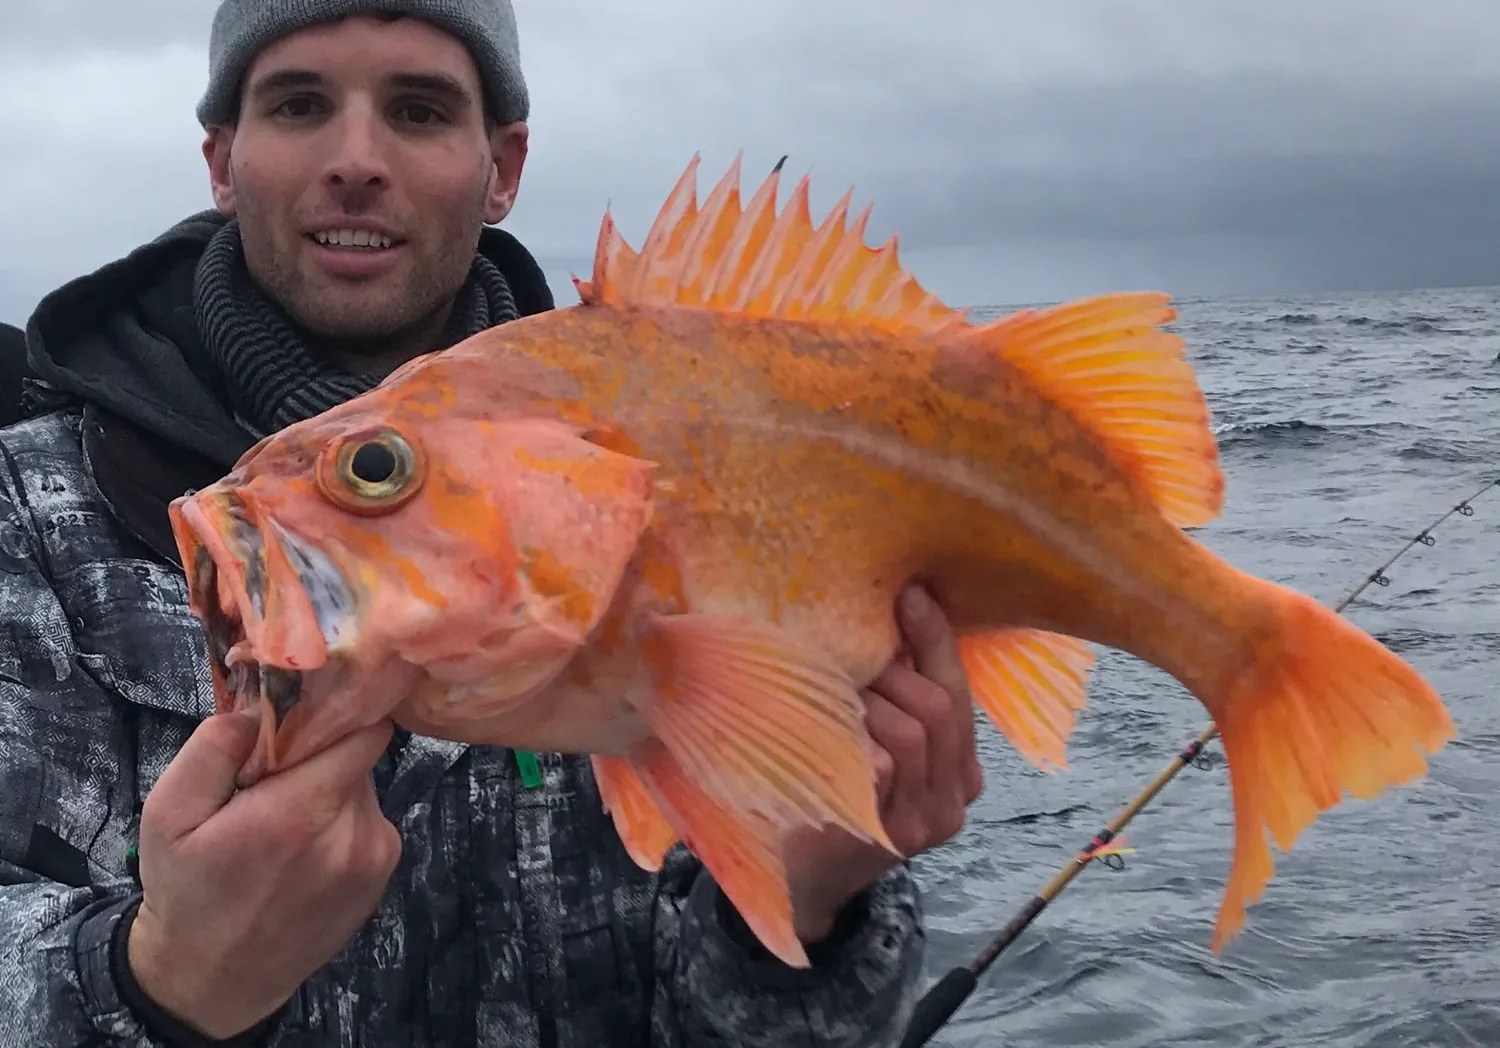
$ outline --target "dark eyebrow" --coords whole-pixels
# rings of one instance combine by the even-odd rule
[[[440,72],[426,72],[422,73],[398,73],[390,77],[390,82],[399,87],[409,90],[422,91],[445,96],[456,103],[471,103],[473,99],[470,91],[456,78]]]
[[[418,73],[397,73],[388,78],[389,83],[405,90],[421,91],[444,96],[456,103],[468,104],[473,102],[472,93],[456,78],[440,72],[422,72]],[[289,68],[274,71],[262,77],[251,86],[252,96],[262,97],[289,89],[318,86],[326,82],[322,75],[312,70]]]
[[[251,95],[261,97],[289,88],[315,86],[324,82],[324,78],[317,72],[298,69],[281,69],[263,76],[251,86]]]

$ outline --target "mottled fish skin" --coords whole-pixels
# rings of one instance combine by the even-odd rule
[[[771,1048],[815,1044],[840,1048],[896,1043],[914,999],[924,946],[916,888],[904,866],[875,885],[851,934],[812,970],[791,973],[724,920],[722,898],[689,855],[677,848],[659,875],[643,872],[619,849],[586,760],[543,755],[544,786],[523,789],[508,750],[440,743],[418,736],[376,769],[383,809],[402,831],[404,859],[377,914],[340,955],[297,993],[267,1043],[276,1048]],[[90,477],[79,445],[80,414],[51,414],[0,432],[0,838],[0,1048],[87,1044],[124,1048],[161,1048],[115,980],[111,940],[121,916],[140,901],[124,866],[143,798],[214,701],[203,631],[188,609],[185,581],[173,565],[143,557],[140,544],[118,526]]]

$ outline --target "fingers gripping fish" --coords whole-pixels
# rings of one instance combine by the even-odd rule
[[[263,440],[220,482],[172,504],[171,519],[211,649],[219,708],[260,707],[263,735],[243,781],[283,769],[380,717],[444,739],[592,755],[603,798],[632,857],[654,869],[675,840],[693,849],[769,950],[803,966],[778,844],[793,826],[826,821],[885,846],[859,692],[897,651],[894,600],[905,581],[924,580],[954,622],[976,702],[1019,751],[1041,768],[1062,767],[1093,660],[1091,644],[1120,648],[1175,676],[1206,706],[1225,740],[1235,817],[1234,857],[1212,944],[1221,949],[1273,873],[1268,833],[1283,849],[1345,793],[1366,799],[1418,776],[1454,728],[1435,691],[1404,661],[1313,599],[1235,569],[1186,533],[1219,515],[1225,490],[1206,405],[1162,294],[1110,294],[976,324],[926,291],[899,263],[895,243],[865,246],[866,211],[851,223],[847,195],[815,226],[805,178],[777,211],[778,170],[742,208],[738,160],[700,206],[693,160],[637,253],[606,216],[580,304],[507,323],[403,366],[374,391]]]

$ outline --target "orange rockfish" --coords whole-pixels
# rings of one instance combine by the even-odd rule
[[[699,207],[695,157],[637,253],[623,242],[607,212],[580,304],[507,323],[402,366],[374,391],[262,440],[217,484],[174,502],[171,517],[196,612],[206,624],[220,709],[259,704],[262,740],[241,781],[294,764],[355,728],[387,717],[415,732],[472,743],[591,754],[602,796],[632,857],[652,869],[678,839],[695,852],[762,941],[788,964],[803,965],[779,845],[791,827],[826,822],[885,847],[860,692],[898,651],[894,601],[908,579],[927,583],[955,625],[977,705],[1037,765],[1061,765],[1093,657],[1088,643],[1120,648],[1174,675],[1217,721],[1228,758],[1236,826],[1234,858],[1212,945],[1220,949],[1273,873],[1267,833],[1283,848],[1345,792],[1365,799],[1417,775],[1454,730],[1441,700],[1413,669],[1361,630],[1308,597],[1238,571],[1186,534],[1220,512],[1224,487],[1205,402],[1162,294],[1111,294],[977,324],[939,302],[902,269],[894,244],[865,246],[865,214],[847,228],[848,195],[819,226],[810,221],[806,178],[778,212],[776,172],[742,209],[737,162]]]

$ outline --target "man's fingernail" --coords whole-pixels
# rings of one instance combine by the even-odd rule
[[[925,589],[919,585],[912,585],[907,587],[903,594],[903,612],[909,621],[916,621],[926,617],[932,611],[932,601]]]

